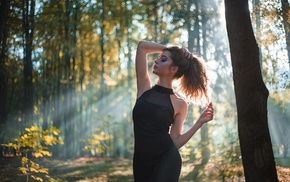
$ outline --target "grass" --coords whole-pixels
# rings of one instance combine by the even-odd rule
[[[282,158],[284,157],[276,157],[275,159],[276,165],[281,167],[290,168],[290,157]]]
[[[131,167],[131,161],[127,159],[108,159],[83,157],[81,158],[69,161],[63,162],[55,160],[52,161],[50,160],[44,162],[46,166],[50,169],[50,175],[54,181],[106,181],[117,182],[124,181],[128,182],[133,181],[133,173]]]
[[[75,182],[73,181],[82,182],[133,182],[132,160],[128,159],[118,158],[119,159],[103,158],[83,157],[72,160],[57,160],[50,158],[39,159],[34,161],[44,167],[49,168],[49,174],[50,178],[46,178],[45,175],[37,175],[46,181],[55,182]],[[23,181],[27,181],[27,175],[23,175],[18,169],[21,164],[21,158],[17,157],[13,158],[0,158],[0,182],[16,181],[14,182]],[[290,182],[290,158],[276,158],[277,171],[280,182]],[[218,167],[209,163],[199,174],[203,180],[201,181],[222,181],[216,172]],[[188,182],[192,181],[190,176],[196,166],[192,164],[183,164],[180,182]],[[230,181],[242,181],[243,177],[241,175],[239,179],[232,177]],[[29,181],[33,181],[30,175],[29,177]]]

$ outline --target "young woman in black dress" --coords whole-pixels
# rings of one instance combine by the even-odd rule
[[[135,64],[136,64],[137,88],[137,99],[133,111],[134,135],[135,138],[133,164],[134,182],[177,182],[181,171],[181,158],[178,149],[182,147],[196,132],[203,124],[213,119],[213,114],[214,110],[211,102],[190,129],[182,134],[182,126],[187,114],[188,105],[184,99],[200,101],[204,98],[208,98],[207,92],[208,80],[204,63],[202,59],[190,53],[187,49],[176,46],[167,46],[156,43],[145,41],[140,41],[137,48]],[[157,83],[152,87],[150,77],[149,79],[147,54],[159,53],[159,57],[154,60],[153,69],[153,73],[158,76]],[[175,79],[180,79],[180,87],[177,89],[187,97],[182,99],[173,92],[172,83]]]

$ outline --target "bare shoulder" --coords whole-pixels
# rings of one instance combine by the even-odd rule
[[[187,112],[188,105],[186,101],[179,97],[174,94],[175,95],[171,95],[171,99],[173,107],[174,107],[175,115],[178,115],[176,114]]]

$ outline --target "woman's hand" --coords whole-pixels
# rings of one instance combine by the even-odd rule
[[[213,119],[214,111],[212,103],[210,103],[203,112],[200,116],[197,122],[200,122],[202,124],[206,123],[212,120]]]

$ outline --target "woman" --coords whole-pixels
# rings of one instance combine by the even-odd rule
[[[134,178],[135,182],[177,182],[179,177],[181,168],[181,158],[178,149],[184,145],[195,133],[203,124],[213,119],[213,108],[211,102],[206,108],[197,121],[188,131],[182,134],[182,126],[187,114],[187,104],[185,100],[178,97],[172,90],[172,82],[176,79],[180,79],[180,92],[187,96],[185,99],[195,100],[207,98],[207,86],[208,80],[205,67],[201,59],[195,56],[186,49],[175,46],[171,46],[167,47],[163,45],[152,42],[144,41],[140,41],[137,48],[135,64],[136,64],[137,88],[137,100],[133,110],[134,134],[135,140],[133,166]],[[153,73],[157,75],[158,79],[156,84],[152,88],[150,77],[149,79],[147,54],[159,53],[159,57],[154,60],[153,69]]]

